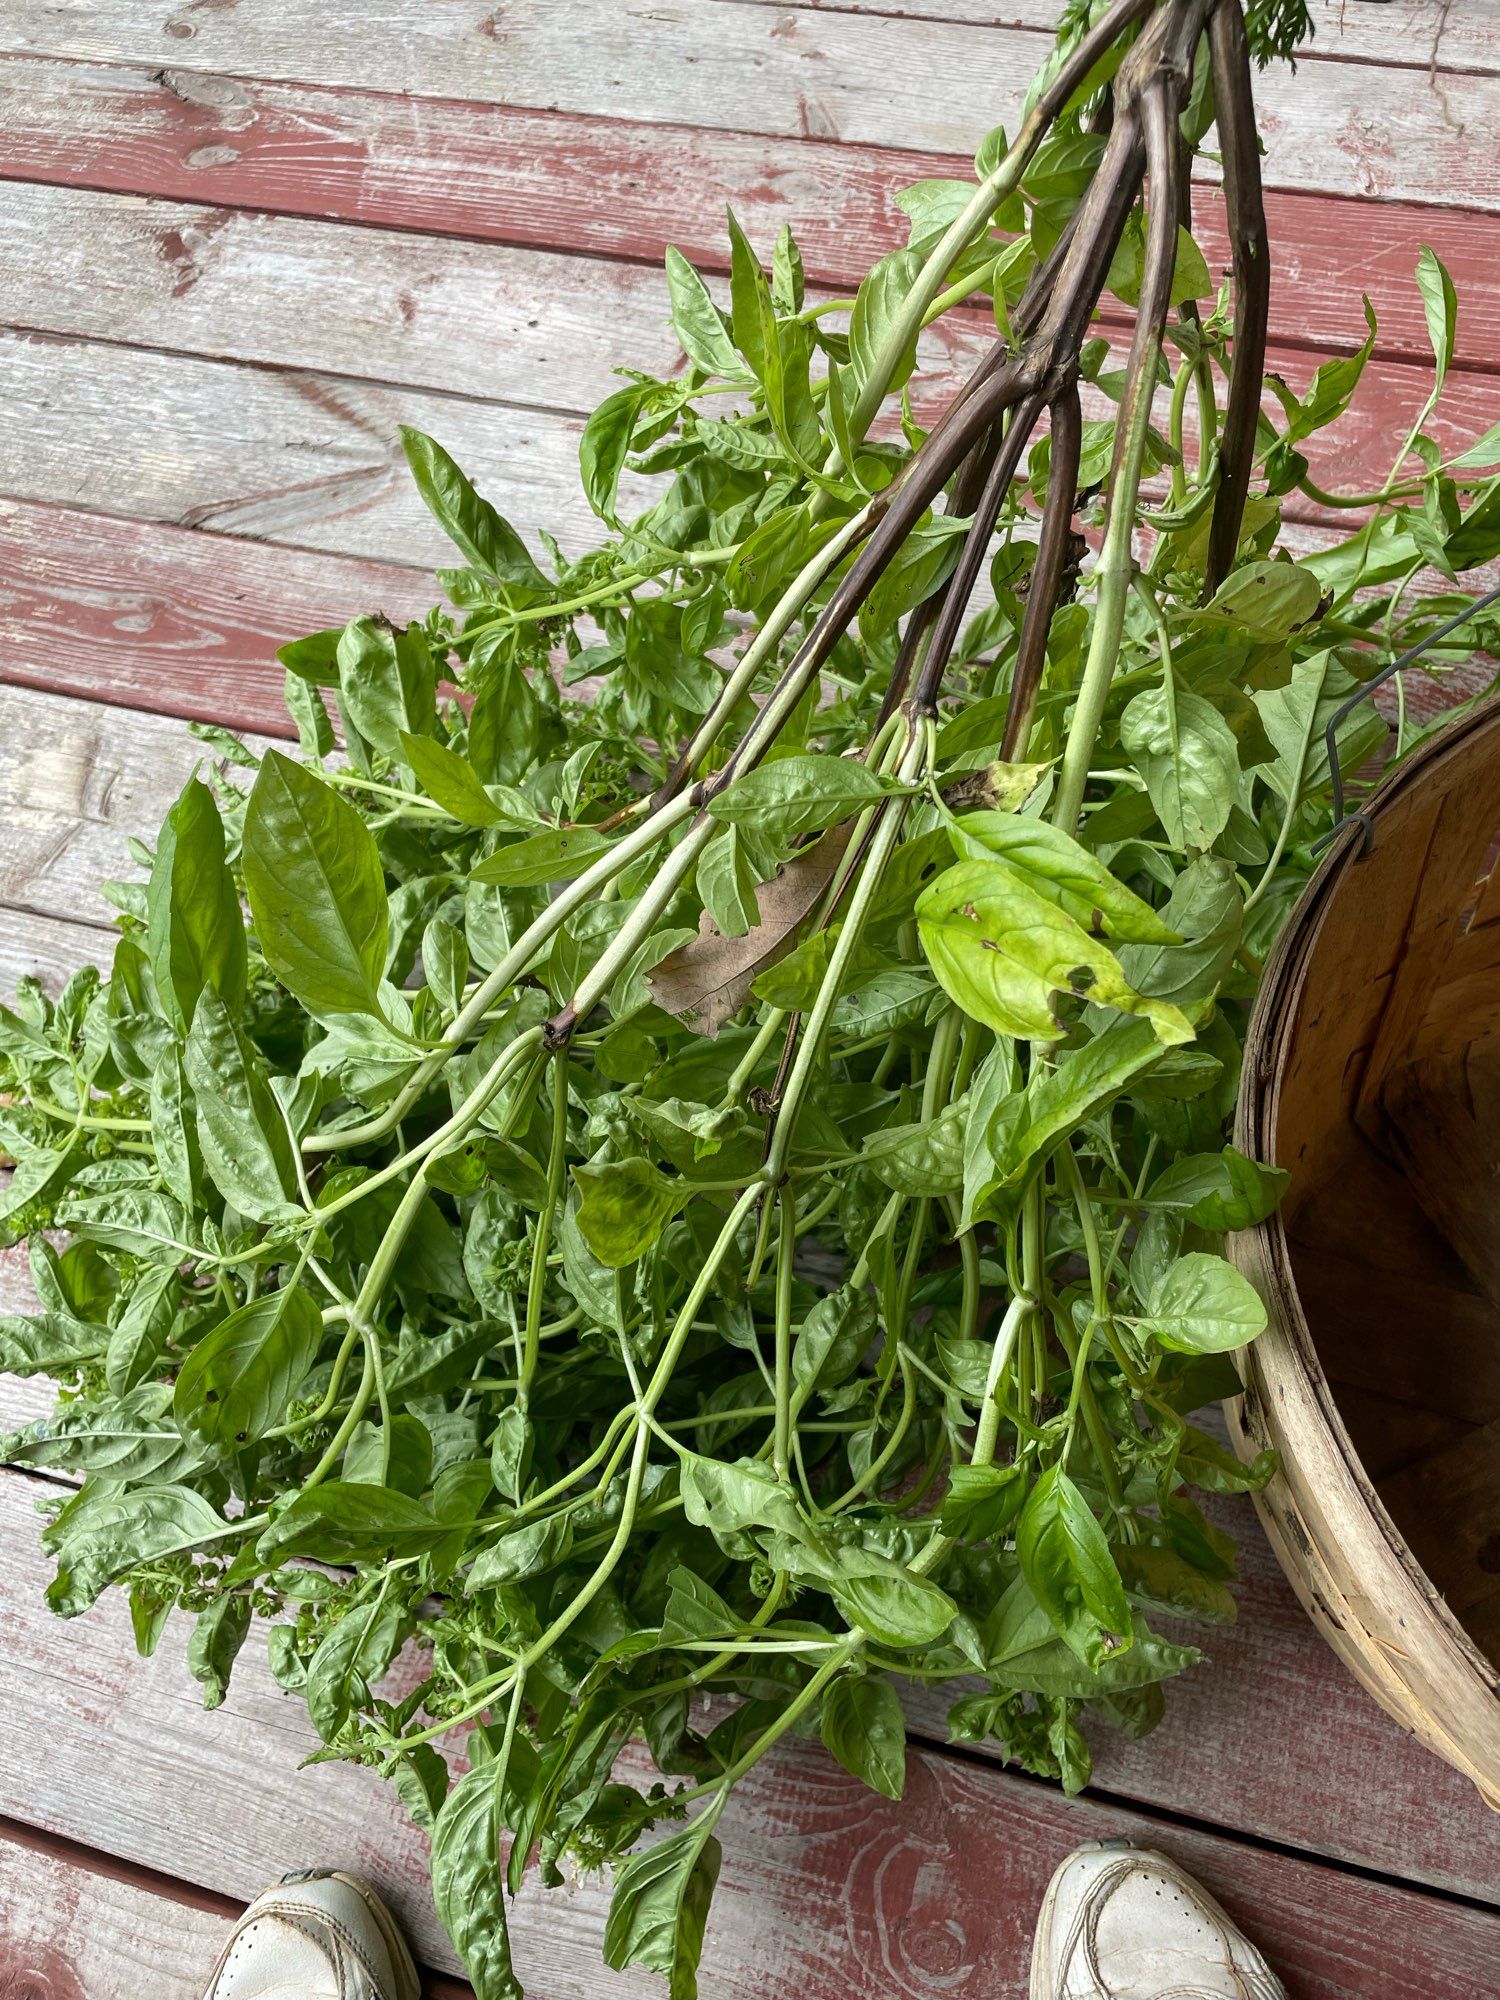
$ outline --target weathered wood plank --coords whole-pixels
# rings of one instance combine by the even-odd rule
[[[126,843],[132,835],[154,840],[166,808],[196,767],[212,761],[212,754],[179,720],[12,687],[0,688],[0,738],[11,747],[0,768],[0,908],[92,926],[109,924],[112,912],[99,887],[106,880],[141,877]],[[80,941],[92,952],[99,944],[91,937]]]
[[[667,377],[682,365],[661,272],[624,263],[35,183],[8,188],[2,200],[7,227],[0,243],[0,292],[9,324],[39,331],[437,391],[537,409],[587,413],[617,385],[620,363]],[[1384,473],[1401,422],[1412,417],[1427,386],[1427,371],[1376,361],[1366,377],[1327,473],[1375,478]],[[929,418],[994,338],[985,315],[961,312],[945,316],[923,341],[923,371],[912,385],[913,404]],[[1455,373],[1445,405],[1458,429],[1500,413],[1500,386],[1490,374]],[[1302,387],[1314,362],[1292,342],[1272,352],[1270,367]]]
[[[722,1826],[726,1856],[701,1987],[706,2000],[815,1989],[835,2000],[927,2000],[954,1994],[1021,2000],[1033,1918],[1050,1868],[1079,1839],[1120,1835],[1162,1846],[1200,1874],[1264,1945],[1301,2000],[1470,2000],[1500,1979],[1500,1916],[1159,1823],[947,1756],[918,1751],[910,1761],[906,1799],[895,1806],[862,1789],[812,1745],[775,1755],[743,1784]],[[424,1959],[452,1967],[425,1889],[423,1843],[373,1773],[333,1766],[294,1769],[314,1742],[299,1703],[273,1688],[252,1636],[224,1708],[205,1717],[181,1661],[182,1632],[169,1632],[153,1661],[134,1660],[123,1605],[112,1601],[67,1626],[42,1610],[32,1500],[39,1482],[0,1477],[0,1521],[14,1588],[12,1612],[0,1634],[0,1701],[29,1725],[0,1770],[0,1807],[18,1819],[240,1899],[289,1866],[342,1864],[360,1869],[390,1895]],[[512,1917],[519,1965],[554,2000],[597,1995],[605,1886],[588,1877],[556,1895],[525,1887]],[[635,1974],[609,1983],[611,1993],[656,1995],[652,1980]]]
[[[407,96],[455,98],[787,138],[810,135],[875,146],[915,133],[924,149],[967,152],[995,122],[1013,125],[1025,91],[1051,40],[1046,30],[767,7],[727,0],[714,8],[711,33],[695,0],[656,0],[644,15],[608,0],[509,0],[498,8],[488,0],[392,0],[380,13],[380,44],[383,87]],[[1483,149],[1465,135],[1484,128],[1488,78],[1439,71],[1440,88],[1414,87],[1411,72],[1309,57],[1293,72],[1283,64],[1261,81],[1262,122],[1272,185],[1473,208],[1491,206],[1494,179]],[[253,8],[177,6],[170,0],[100,0],[61,11],[49,0],[12,0],[7,19],[9,47],[21,52],[364,88],[370,75],[369,15],[351,0],[306,9],[286,0]]]
[[[927,150],[852,147],[806,138],[769,148],[757,137],[457,102],[449,103],[141,67],[0,56],[0,174],[379,224],[391,227],[658,263],[668,240],[709,270],[725,266],[724,204],[730,201],[753,239],[768,243],[784,220],[793,226],[812,277],[832,285],[855,283],[875,258],[905,241],[905,220],[890,202],[895,189],[926,174],[969,174],[970,159]],[[1480,212],[1384,205],[1375,231],[1367,209],[1317,195],[1271,191],[1267,209],[1274,252],[1273,321],[1291,340],[1345,348],[1362,327],[1360,293],[1369,292],[1381,321],[1381,352],[1425,358],[1428,338],[1412,272],[1420,243],[1429,241],[1455,274],[1463,296],[1458,355],[1461,365],[1493,368],[1500,337],[1500,218]],[[1215,267],[1227,258],[1219,200],[1201,190],[1195,226]]]
[[[1429,70],[1436,59],[1444,69],[1466,69],[1490,76],[1500,70],[1500,25],[1490,0],[1310,0],[1315,35],[1300,60],[1349,59]],[[976,24],[991,28],[1018,25],[1047,29],[1056,25],[1060,0],[1004,0],[1003,10],[996,0],[753,0],[753,4]]]
[[[198,2000],[241,1906],[238,1901],[160,1879],[81,1846],[12,1825],[0,1830],[0,1908],[5,1912],[0,1937],[0,1993],[25,2000],[142,2000]],[[473,2000],[468,1985],[431,1972],[423,1976],[424,2000]]]
[[[1240,1624],[1199,1636],[1211,1664],[1172,1686],[1163,1729],[1140,1745],[1101,1731],[1096,1738],[1099,1786],[1198,1820],[1233,1827],[1469,1895],[1500,1901],[1500,1819],[1484,1810],[1470,1787],[1426,1754],[1375,1706],[1319,1640],[1285,1582],[1247,1502],[1225,1507],[1221,1518],[1243,1547]],[[0,692],[0,738],[38,745],[0,803],[0,896],[15,882],[28,900],[80,914],[104,910],[95,889],[102,877],[128,868],[125,834],[152,831],[198,749],[181,724],[56,697]],[[52,990],[73,965],[108,953],[109,933],[51,918],[17,915],[3,921],[23,959],[48,950],[58,960]],[[0,1429],[44,1415],[52,1396],[45,1382],[0,1381]],[[29,1281],[19,1253],[0,1257],[0,1311],[31,1310]],[[912,1703],[913,1726],[931,1741],[946,1739],[945,1704],[919,1698]],[[76,742],[77,759],[59,771],[55,760]],[[1326,1781],[1309,1787],[1304,1774],[1314,1763]]]
[[[88,694],[95,699],[288,736],[293,731],[282,700],[283,672],[273,653],[288,640],[378,609],[399,620],[422,615],[435,600],[436,585],[420,570],[265,546],[259,543],[0,498],[0,676],[12,683]]]
[[[402,458],[397,429],[406,422],[437,435],[523,535],[548,527],[571,552],[586,548],[599,530],[580,492],[576,455],[581,423],[574,415],[488,404],[298,369],[277,370],[40,334],[0,332],[0,359],[11,387],[10,420],[0,433],[0,493],[51,504],[92,506],[103,500],[112,514],[393,562],[451,560],[451,550],[422,505]],[[1337,445],[1311,440],[1313,471],[1346,493],[1384,480],[1395,438],[1425,399],[1421,371],[1395,363],[1371,363],[1359,402],[1339,430]],[[1463,375],[1452,378],[1430,431],[1449,448],[1465,444],[1500,415],[1500,377]],[[928,421],[944,399],[940,370],[931,371],[913,403]],[[1295,388],[1312,372],[1313,356],[1291,351],[1272,358]],[[638,505],[649,488],[627,476],[623,506]],[[1288,515],[1317,520],[1320,510],[1298,499]],[[962,325],[952,334],[952,355],[976,338]]]
[[[397,433],[402,422],[438,434],[523,534],[549,525],[566,547],[586,547],[593,519],[579,489],[576,460],[579,420],[299,372],[275,372],[178,356],[11,333],[0,337],[13,421],[0,432],[0,493],[70,506],[104,503],[112,513],[347,554],[431,565],[452,560],[452,550],[424,507],[406,468]]]

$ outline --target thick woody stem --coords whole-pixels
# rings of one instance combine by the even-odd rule
[[[935,714],[938,688],[959,636],[959,631],[1005,497],[1041,410],[1042,398],[1034,393],[1014,410],[1002,446],[995,455],[979,499],[955,569],[938,611],[918,680],[907,706],[912,715]]]
[[[1221,0],[1209,20],[1208,33],[1217,122],[1222,154],[1226,210],[1232,247],[1235,295],[1232,361],[1220,448],[1221,473],[1210,532],[1204,596],[1212,595],[1232,567],[1239,543],[1256,442],[1268,327],[1270,268],[1248,47],[1238,0]]]
[[[1071,549],[1081,447],[1081,414],[1078,387],[1074,380],[1051,406],[1051,455],[1041,529],[1023,617],[1000,756],[1004,762],[1024,755],[1046,658],[1046,643]]]

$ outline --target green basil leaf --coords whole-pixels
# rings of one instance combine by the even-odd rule
[[[158,996],[166,1016],[184,1034],[202,989],[209,984],[236,1013],[244,1003],[247,963],[244,923],[232,876],[226,863],[223,824],[210,788],[192,777],[170,810],[158,842],[146,898],[150,958]]]
[[[1428,245],[1422,245],[1416,271],[1417,284],[1422,297],[1429,335],[1435,358],[1434,394],[1442,389],[1455,351],[1458,311],[1458,299],[1452,279],[1442,261]]]
[[[1229,1231],[1247,1228],[1266,1219],[1276,1208],[1290,1177],[1285,1170],[1264,1166],[1227,1145],[1220,1154],[1189,1155],[1172,1162],[1149,1186],[1145,1198],[1152,1204],[1183,1212],[1190,1223],[1213,1231]]]
[[[604,1962],[616,1971],[639,1964],[666,1977],[671,2000],[694,2000],[708,1914],[721,1863],[721,1845],[709,1830],[716,1815],[705,1815],[628,1858],[616,1873],[604,1941]]]
[[[741,776],[710,802],[709,811],[717,819],[775,839],[784,847],[800,835],[826,827],[900,789],[896,784],[857,762],[827,755],[802,752],[764,764]]]
[[[533,561],[520,537],[489,502],[483,500],[449,454],[430,437],[410,427],[401,427],[402,444],[419,492],[435,519],[473,565],[503,583],[545,596],[551,587]]]
[[[436,1910],[464,1965],[478,2000],[525,2000],[512,1966],[504,1883],[503,1838],[514,1816],[509,1810],[505,1765],[494,1762],[476,1765],[454,1787],[438,1811],[432,1829],[431,1869]]]
[[[109,1583],[126,1571],[188,1551],[225,1536],[229,1525],[202,1495],[181,1484],[143,1485],[124,1488],[106,1482],[88,1485],[43,1529],[43,1545],[58,1558],[58,1571],[46,1594],[50,1607],[64,1617],[75,1616],[88,1608]]]
[[[264,760],[246,811],[243,871],[260,946],[274,974],[312,1014],[363,1013],[380,1016],[378,988],[385,964],[390,916],[379,849],[363,818],[324,781],[274,750]]]
[[[745,1459],[732,1463],[689,1453],[679,1464],[684,1513],[689,1522],[718,1533],[735,1533],[751,1527],[764,1527],[796,1537],[802,1535],[803,1520],[793,1491],[778,1480],[772,1470],[759,1460]]]
[[[322,1317],[308,1293],[295,1284],[257,1298],[229,1315],[192,1350],[177,1377],[173,1408],[178,1422],[222,1449],[231,1451],[255,1442],[285,1418],[290,1402],[315,1362],[322,1339]]]
[[[736,380],[743,379],[744,371],[725,324],[724,316],[710,295],[700,275],[684,255],[673,246],[668,246],[664,256],[673,327],[687,357],[709,377]]]
[[[395,762],[401,759],[403,734],[427,736],[435,725],[435,673],[428,637],[419,625],[398,629],[382,618],[361,617],[349,623],[340,638],[337,657],[342,710],[361,738]]]
[[[893,1686],[881,1676],[844,1677],[834,1681],[823,1698],[820,1733],[826,1748],[845,1769],[881,1795],[894,1800],[901,1799],[905,1785],[906,1737],[904,1713]]]
[[[878,1574],[844,1576],[828,1587],[844,1618],[882,1645],[903,1649],[933,1645],[947,1632],[959,1609],[952,1599],[936,1585],[918,1575]]]
[[[328,1563],[368,1563],[419,1556],[434,1547],[450,1530],[421,1504],[395,1489],[371,1484],[332,1480],[299,1493],[261,1534],[255,1548],[263,1562],[283,1562],[294,1556],[309,1556]]]
[[[1103,1531],[1084,1497],[1059,1464],[1051,1466],[1037,1480],[1020,1515],[1015,1542],[1022,1573],[1057,1634],[1086,1667],[1096,1672],[1111,1655],[1129,1646],[1132,1635],[1131,1613],[1120,1576]]]
[[[1171,843],[1186,849],[1207,849],[1224,829],[1238,791],[1240,769],[1237,741],[1220,713],[1203,697],[1181,692],[1170,698],[1161,687],[1136,695],[1124,710],[1120,726],[1121,745],[1147,783],[1148,793]]]
[[[475,828],[503,824],[535,824],[529,812],[524,818],[508,813],[490,797],[473,766],[465,758],[431,738],[401,732],[401,753],[429,797],[455,819]]]
[[[184,1051],[184,1069],[194,1097],[199,1142],[206,1171],[225,1199],[243,1214],[262,1223],[282,1219],[296,1209],[296,1182],[291,1142],[259,1053],[233,1022],[213,989],[204,989]]]
[[[1244,1346],[1264,1330],[1267,1322],[1266,1309],[1249,1281],[1222,1257],[1195,1251],[1174,1261],[1158,1276],[1145,1303],[1145,1314],[1137,1323],[1143,1334],[1169,1349],[1191,1353],[1225,1352]]]
[[[608,839],[590,826],[548,829],[497,850],[471,870],[470,881],[513,887],[535,887],[574,879],[610,848]]]

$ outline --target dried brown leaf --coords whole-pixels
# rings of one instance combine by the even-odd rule
[[[818,906],[846,849],[853,828],[852,821],[828,830],[816,843],[796,855],[755,892],[760,921],[741,938],[726,937],[703,910],[698,937],[669,954],[647,976],[655,1002],[697,1032],[712,1038],[743,1004],[757,976],[793,948],[796,931]]]

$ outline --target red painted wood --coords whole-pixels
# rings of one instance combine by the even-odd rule
[[[855,282],[876,256],[905,241],[905,219],[891,204],[892,193],[921,176],[972,173],[970,161],[936,154],[730,133],[215,76],[14,56],[0,57],[0,175],[159,195],[656,262],[669,240],[709,270],[725,267],[724,205],[730,201],[754,238],[768,245],[783,220],[794,226],[811,274],[832,286]],[[1411,277],[1420,244],[1428,241],[1449,265],[1462,292],[1459,361],[1476,369],[1500,368],[1500,216],[1285,192],[1267,197],[1275,266],[1274,323],[1288,340],[1342,349],[1363,335],[1360,292],[1369,291],[1382,321],[1382,352],[1419,358],[1428,352],[1422,306]],[[1217,197],[1200,190],[1197,225],[1212,266],[1226,255]]]
[[[1023,2000],[1031,1933],[1047,1876],[1066,1852],[1081,1840],[1122,1836],[1163,1848],[1198,1873],[1264,1946],[1294,2000],[1474,2000],[1500,1982],[1500,1916],[1117,1809],[966,1760],[918,1750],[910,1758],[905,1799],[891,1804],[849,1779],[818,1746],[785,1744],[743,1783],[720,1828],[726,1857],[705,1954],[703,2000],[753,2000],[803,1992],[845,2000]],[[152,1661],[136,1660],[123,1603],[115,1597],[69,1625],[42,1608],[31,1479],[0,1475],[0,1508],[10,1552],[13,1609],[0,1627],[0,1695],[32,1723],[0,1765],[0,1810],[50,1833],[104,1847],[209,1890],[241,1899],[282,1866],[357,1865],[393,1894],[427,1962],[450,1965],[425,1889],[424,1842],[373,1773],[335,1766],[295,1769],[314,1741],[301,1706],[269,1683],[258,1630],[246,1646],[225,1707],[205,1716],[181,1660],[182,1630],[170,1629]],[[661,1990],[642,1974],[603,1984],[596,1964],[606,1885],[590,1877],[553,1896],[526,1886],[512,1924],[527,1990],[558,2000],[618,1991],[624,2000],[654,2000]]]
[[[279,735],[294,734],[282,703],[283,673],[274,650],[290,639],[379,607],[401,619],[423,614],[434,600],[435,587],[424,572],[15,501],[0,501],[0,680]]]

